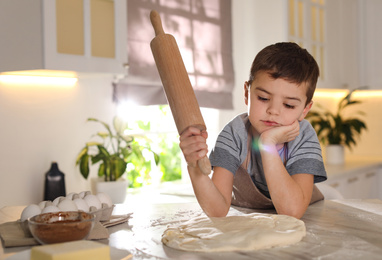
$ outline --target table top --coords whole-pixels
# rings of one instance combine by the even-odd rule
[[[299,243],[290,246],[247,252],[215,253],[191,253],[168,248],[161,243],[161,235],[169,224],[178,223],[204,214],[196,202],[173,203],[141,204],[141,206],[125,204],[117,204],[113,214],[124,214],[132,212],[132,217],[129,222],[108,228],[111,238],[99,241],[115,248],[126,250],[132,254],[134,259],[273,259],[277,258],[288,259],[313,259],[317,258],[332,259],[380,259],[382,252],[382,200],[374,200],[328,200],[317,202],[309,207],[302,219],[306,225],[307,234]],[[228,215],[241,215],[253,212],[276,213],[272,210],[262,211],[232,207]],[[3,208],[0,212],[0,223],[5,219],[11,219],[10,215],[6,213],[8,208]],[[28,248],[4,248],[4,253],[8,255]]]

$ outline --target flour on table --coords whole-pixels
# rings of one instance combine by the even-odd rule
[[[209,218],[204,216],[193,218],[180,224],[169,226],[164,232],[162,236],[162,243],[173,248],[186,251],[201,252],[248,251],[269,248],[279,246],[287,246],[299,242],[306,234],[306,230],[304,222],[293,217],[283,215],[271,214],[253,213],[240,216],[230,216],[219,218]]]

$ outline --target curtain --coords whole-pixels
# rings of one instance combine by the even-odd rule
[[[165,33],[172,34],[175,38],[179,48],[198,102],[201,107],[224,109],[233,109],[232,94],[234,83],[234,75],[232,53],[231,26],[231,0],[127,0],[128,11],[127,16],[128,29],[127,36],[128,68],[125,77],[113,83],[114,91],[113,97],[116,102],[129,101],[142,105],[167,104],[166,98],[150,47],[150,43],[155,34],[149,18],[151,10],[155,10],[160,14]]]

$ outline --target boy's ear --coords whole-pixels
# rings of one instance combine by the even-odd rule
[[[244,83],[244,96],[245,104],[248,105],[249,89],[249,84],[246,80]]]
[[[299,119],[298,120],[298,121],[302,121],[310,110],[313,104],[313,101],[310,101],[305,107]]]

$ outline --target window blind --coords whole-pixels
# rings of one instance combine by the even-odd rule
[[[129,101],[142,105],[148,105],[167,104],[166,98],[150,47],[150,42],[156,36],[150,21],[150,11],[155,10],[160,14],[165,33],[171,34],[175,37],[190,79],[200,106],[221,109],[233,109],[232,94],[234,83],[234,75],[232,54],[231,9],[231,0],[185,0],[181,1],[171,0],[128,0],[127,26],[128,30],[127,36],[128,68],[126,76],[113,83],[114,91],[114,100],[118,102]]]

